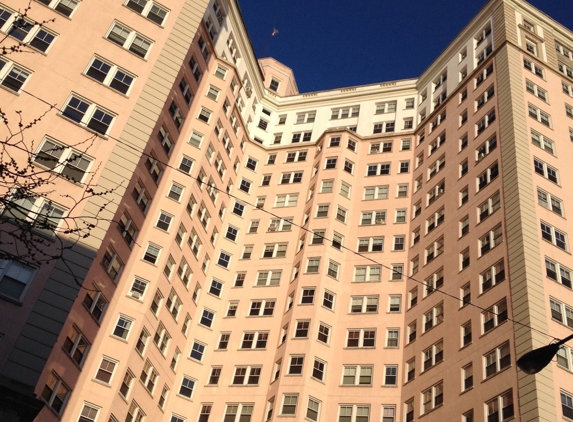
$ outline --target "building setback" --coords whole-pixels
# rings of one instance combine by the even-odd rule
[[[272,58],[255,58],[236,0],[118,1],[36,0],[22,17],[27,1],[5,0],[0,5],[0,27],[8,46],[20,41],[27,53],[0,55],[2,110],[13,123],[18,109],[26,122],[46,114],[24,133],[36,169],[59,174],[49,191],[23,204],[18,218],[34,221],[55,210],[63,215],[59,235],[69,247],[61,259],[41,266],[18,258],[14,247],[4,246],[0,269],[0,418],[12,421],[89,421],[250,422],[282,419],[339,422],[573,420],[573,348],[562,347],[555,362],[534,377],[522,374],[514,362],[525,352],[572,333],[573,311],[568,212],[573,205],[568,158],[573,154],[573,33],[522,0],[491,0],[418,78],[300,94],[292,70]],[[88,238],[77,239],[62,232],[69,216],[91,221],[97,221]],[[3,207],[3,232],[16,224],[10,200]],[[90,186],[110,192],[73,205]],[[47,243],[57,253],[59,243],[47,237]],[[3,194],[14,203],[15,188]],[[28,155],[21,151],[16,159],[26,162]]]

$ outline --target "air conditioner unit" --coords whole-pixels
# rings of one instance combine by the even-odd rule
[[[383,221],[385,220],[381,219],[375,219],[375,224],[383,224]]]
[[[271,224],[268,229],[269,232],[274,232],[278,229],[277,228],[275,224]]]
[[[135,299],[140,299],[141,297],[141,293],[139,292],[134,291],[132,292],[131,293],[131,297],[133,297]]]
[[[485,153],[484,152],[480,152],[479,155],[479,157],[480,159],[485,157]]]
[[[440,188],[439,191],[440,194],[443,194],[444,193],[444,189]]]

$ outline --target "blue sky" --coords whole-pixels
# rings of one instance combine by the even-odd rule
[[[316,0],[238,0],[254,47],[258,57],[272,56],[293,69],[300,92],[305,92],[402,79],[419,76],[482,7],[486,1],[450,0],[404,0],[398,1],[376,0],[332,1]],[[568,28],[573,29],[573,5],[571,0],[532,0],[530,3]],[[268,38],[274,26],[280,32],[274,37]]]

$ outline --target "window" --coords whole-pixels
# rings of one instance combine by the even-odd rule
[[[425,279],[425,296],[432,294],[436,289],[440,289],[443,286],[444,282],[443,272],[443,268],[440,269],[430,276]]]
[[[61,415],[71,390],[65,385],[55,372],[50,373],[42,391],[41,396],[46,403],[57,415]]]
[[[443,383],[439,381],[439,383],[426,390],[422,392],[422,414],[428,413],[430,411],[443,403]]]
[[[547,277],[561,284],[570,289],[572,289],[572,277],[571,279],[572,270],[569,269],[561,264],[546,257],[545,256],[545,261],[546,273]]]
[[[267,299],[265,300],[256,300],[252,301],[249,312],[249,316],[273,316],[276,301],[273,299]]]
[[[499,170],[498,163],[496,162],[485,171],[480,174],[477,178],[478,192],[484,188],[491,183],[491,181],[495,179],[499,174]]]
[[[377,313],[378,309],[379,297],[377,296],[355,296],[351,298],[350,313]]]
[[[443,236],[439,238],[438,238],[427,247],[426,248],[426,264],[430,262],[443,253],[444,245],[444,241]]]
[[[22,87],[25,83],[27,79],[31,76],[32,72],[24,69],[24,68],[14,63],[4,60],[0,60],[0,77],[2,80],[0,84],[6,88],[14,92],[19,92]],[[1,12],[6,12],[0,9],[0,18],[2,18]],[[13,36],[13,31],[9,34]],[[0,20],[0,26],[3,21]],[[25,28],[29,28],[28,24]],[[43,32],[47,35],[49,34]]]
[[[409,324],[407,328],[408,332],[407,343],[408,344],[415,340],[417,336],[417,323],[415,319],[413,322]],[[411,360],[414,361],[414,359]]]
[[[347,331],[346,348],[362,348],[375,347],[376,331],[375,329],[351,329]]]
[[[162,248],[159,246],[152,243],[149,243],[147,247],[146,251],[143,257],[143,260],[148,262],[154,265],[156,264],[160,254]]]
[[[127,95],[136,78],[137,77],[124,69],[96,55],[92,59],[84,74],[121,93]]]
[[[496,134],[489,139],[480,145],[476,150],[476,162],[480,161],[484,158],[497,147],[497,141]]]
[[[432,155],[435,151],[441,147],[446,141],[446,136],[445,132],[443,132],[434,139],[429,145],[429,152],[428,156]],[[423,162],[423,154],[421,154],[418,158],[417,168],[420,164],[424,163]],[[444,166],[445,164],[445,158],[443,155],[439,160],[444,162]],[[438,171],[442,169],[436,167],[435,171],[437,172]],[[439,161],[437,165],[439,167],[440,163]]]
[[[184,375],[182,379],[181,385],[178,393],[179,395],[190,399],[192,398],[193,392],[195,386],[196,380],[188,376]]]
[[[558,198],[539,188],[537,188],[537,192],[538,200],[539,204],[545,208],[546,208],[563,217],[563,205],[562,201]]]
[[[482,273],[481,273],[480,277],[481,281],[482,293],[488,290],[499,283],[505,279],[504,262],[502,260]]]
[[[465,204],[469,199],[469,191],[467,185],[466,187],[462,189],[459,193],[460,201],[460,206]]]
[[[444,168],[446,163],[445,159],[445,155],[443,155],[435,161],[429,166],[428,171],[428,181]]]
[[[310,321],[306,320],[304,321],[297,321],[297,322],[294,334],[294,338],[308,338],[308,334],[310,323]]]
[[[140,355],[143,355],[148,340],[150,336],[149,332],[144,328],[143,328],[141,332],[135,347],[137,351]]]
[[[93,159],[70,147],[68,147],[50,138],[45,138],[42,145],[34,157],[34,162],[61,175],[74,182],[82,183],[90,167]]]
[[[566,82],[562,80],[562,92],[572,97],[573,97],[573,86],[570,85]]]
[[[567,76],[571,78],[573,78],[573,67],[569,66],[571,65],[566,65],[560,61],[558,63],[558,68],[560,72]]]
[[[381,281],[381,266],[356,266],[354,273],[354,280],[352,280],[356,282],[375,281]]]
[[[388,312],[393,313],[397,313],[401,312],[401,299],[402,299],[401,295],[390,295],[388,299]]]
[[[105,252],[101,261],[101,265],[111,280],[116,283],[123,268],[123,262],[119,258],[112,247],[108,246]]]
[[[288,173],[283,173],[281,179],[280,184],[285,184],[300,183],[302,180],[303,172],[292,172]]]
[[[412,359],[406,363],[406,381],[408,382],[414,379],[415,379],[415,359],[416,358]],[[415,322],[414,324],[414,340],[415,338]],[[410,341],[413,341],[413,340],[410,335]]]
[[[402,264],[392,264],[391,267],[391,274],[390,281],[398,281],[402,280],[402,276],[404,275],[404,265]]]
[[[377,225],[386,224],[386,210],[380,210],[378,211],[366,211],[361,213],[360,225]]]
[[[320,381],[324,381],[326,368],[326,362],[322,361],[321,359],[315,358],[313,368],[312,377]]]
[[[200,362],[202,359],[204,355],[206,346],[205,344],[195,340],[192,346],[191,353],[190,351],[190,356],[191,358]]]
[[[397,384],[397,378],[398,366],[396,365],[385,365],[384,370],[384,385],[387,386],[396,386]],[[388,420],[383,418],[383,421]],[[389,419],[392,421],[395,419]],[[388,409],[383,409],[386,410]]]
[[[81,422],[94,422],[98,419],[99,410],[102,409],[98,406],[86,403],[84,403],[80,416],[78,420]]]
[[[184,98],[187,105],[190,106],[191,102],[192,102],[194,97],[193,93],[190,88],[188,83],[187,82],[184,78],[182,78],[179,84],[179,88]]]
[[[507,303],[505,298],[492,306],[486,309],[482,314],[483,334],[487,333],[508,319]]]
[[[369,164],[367,167],[367,176],[388,175],[390,174],[390,163],[381,163],[379,164]]]
[[[269,270],[267,271],[259,271],[257,277],[256,286],[277,286],[280,284],[280,280],[282,275],[282,270]]]
[[[364,191],[363,200],[388,199],[388,192],[389,186],[387,185],[382,185],[384,186],[366,187],[365,186]]]
[[[384,241],[384,237],[378,237],[374,238],[358,238],[358,245],[357,252],[383,252]]]
[[[197,117],[198,119],[207,124],[209,124],[212,113],[210,110],[203,108],[202,107],[199,114]]]
[[[396,197],[399,198],[403,198],[408,197],[408,189],[409,185],[407,184],[399,184],[397,187],[397,193]]]
[[[151,304],[150,308],[154,315],[157,316],[161,303],[163,299],[163,295],[159,289],[157,289]]]
[[[468,159],[465,159],[459,166],[460,177],[462,177],[468,173],[469,168],[468,163]]]
[[[302,371],[304,362],[304,356],[291,355],[290,358],[289,368],[288,373],[290,375],[302,375]]]
[[[512,389],[494,398],[485,403],[486,409],[486,414],[488,422],[499,422],[508,420],[514,416],[513,398]]]
[[[343,368],[342,385],[372,385],[372,380],[373,366],[366,366],[363,365],[359,366],[344,366]]]
[[[460,139],[459,151],[461,151],[465,149],[468,145],[468,139],[467,134],[464,134]]]
[[[242,191],[247,193],[247,195],[250,191],[250,187],[251,189],[252,182],[244,178],[242,178],[241,181],[239,188]]]
[[[558,170],[550,166],[544,162],[534,157],[534,169],[536,173],[553,182],[559,185],[559,177]]]
[[[339,206],[337,208],[336,218],[337,220],[342,222],[345,223],[346,221],[347,210]]]
[[[528,80],[526,80],[526,90],[530,93],[542,100],[546,102],[548,102],[547,92],[541,88],[539,86]]]
[[[269,88],[271,91],[278,92],[278,87],[279,89],[280,82],[273,78],[271,78],[271,81],[269,85]]]
[[[444,308],[443,303],[440,303],[434,307],[424,314],[424,332],[429,331],[430,329],[443,322],[444,318]]]
[[[142,58],[146,58],[147,55],[153,43],[152,41],[128,27],[115,21],[114,22],[106,37],[107,39]]]
[[[276,258],[285,257],[287,249],[288,244],[284,243],[276,244],[265,244],[264,247],[262,258]]]
[[[359,106],[355,106],[357,107],[353,107],[338,109],[332,109],[331,114],[331,120],[343,119],[351,117],[358,117],[360,108]]]
[[[427,233],[430,233],[432,231],[437,227],[444,222],[445,216],[444,217],[445,212],[445,208],[441,206],[441,208],[431,215],[426,221],[427,229]]]
[[[557,321],[563,324],[565,324],[571,328],[573,328],[573,309],[567,305],[555,299],[550,298],[550,303],[552,319]]]
[[[202,314],[200,322],[200,324],[208,328],[211,328],[214,320],[215,312],[210,310],[206,308],[204,308]]]
[[[489,377],[510,366],[511,362],[509,343],[504,343],[504,344],[489,352],[484,355],[484,379]]]
[[[329,344],[329,338],[331,330],[331,327],[321,322],[319,326],[317,340],[325,344]]]
[[[147,391],[151,394],[153,394],[154,388],[157,382],[159,375],[149,360],[146,360],[145,364],[140,376],[140,379],[144,386]]]
[[[283,403],[281,411],[281,415],[294,415],[296,414],[296,410],[298,399],[298,395],[296,394],[284,394],[283,397]]]
[[[559,248],[565,251],[568,251],[568,247],[567,234],[552,226],[542,221],[541,222],[541,230],[542,238],[548,241]]]
[[[72,359],[76,363],[81,367],[89,349],[90,345],[83,334],[73,325],[70,329],[64,342],[63,348],[66,352]]]
[[[381,103],[376,104],[376,109],[375,114],[394,113],[396,110],[397,103],[395,101],[391,102]]]
[[[100,291],[98,291],[93,285],[92,289],[87,291],[83,303],[86,309],[90,314],[99,324],[107,307],[108,302],[105,298]],[[0,293],[7,295],[6,288],[2,282],[4,279],[3,277],[0,281]],[[6,270],[6,261],[0,261],[0,266],[4,267],[5,274],[9,274]],[[22,269],[18,269],[16,272],[20,274],[25,273]],[[10,290],[12,290],[14,286],[10,286]],[[10,264],[14,264],[12,261]]]
[[[370,422],[370,405],[353,405],[339,405],[339,416],[337,422]]]
[[[481,256],[488,252],[496,246],[502,242],[502,228],[501,224],[491,230],[479,239],[478,244],[480,251],[479,255]]]
[[[327,290],[325,290],[323,298],[322,306],[333,311],[335,299],[335,294]]]
[[[223,422],[251,422],[252,415],[254,406],[253,404],[226,404],[225,412]]]
[[[440,340],[422,353],[423,371],[425,371],[431,368],[435,365],[443,361],[443,342],[444,341]]]
[[[220,350],[227,350],[228,345],[230,338],[230,333],[221,333],[220,336],[218,345],[217,349]]]
[[[245,367],[235,367],[235,370],[232,382],[232,385],[258,385],[261,371],[262,367],[255,367],[247,366]]]
[[[446,112],[445,110],[433,120],[431,124],[431,129],[432,131],[436,129],[436,127],[440,125],[446,118]],[[442,92],[438,98],[436,102],[437,102],[437,105],[441,104],[445,99],[447,96],[446,92]]]
[[[171,336],[167,331],[164,325],[160,322],[157,330],[154,336],[153,343],[156,345],[163,355],[165,355]]]
[[[115,117],[115,114],[106,110],[94,103],[77,95],[72,93],[65,105],[61,115],[102,135],[106,135]],[[71,166],[75,165],[82,169],[82,164],[81,159],[78,161],[75,160],[70,163]]]
[[[154,1],[134,0],[128,0],[125,5],[139,14],[146,17],[156,23],[162,25],[169,11]]]
[[[242,341],[241,345],[241,349],[265,349],[267,344],[268,338],[268,332],[244,332]]]
[[[134,320],[126,315],[120,314],[117,322],[113,332],[113,336],[120,338],[124,340],[127,340],[131,326]]]
[[[550,115],[531,104],[529,104],[528,107],[528,115],[546,126],[551,127],[551,119]]]

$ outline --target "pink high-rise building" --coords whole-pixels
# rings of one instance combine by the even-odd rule
[[[21,109],[24,123],[43,115],[21,138],[34,155],[20,151],[15,158],[52,177],[49,189],[15,186],[4,192],[2,236],[20,225],[50,218],[57,233],[41,232],[48,252],[65,256],[41,265],[11,244],[4,244],[0,271],[0,419],[11,421],[82,421],[255,422],[284,420],[335,422],[460,421],[573,421],[573,347],[562,347],[555,361],[537,375],[524,375],[514,363],[525,352],[572,333],[573,310],[568,213],[573,204],[569,158],[573,153],[573,33],[522,0],[491,0],[418,78],[300,94],[292,70],[272,58],[256,59],[236,0],[99,0],[35,0],[23,16],[25,0],[5,0],[0,5],[0,25],[6,47],[19,44],[23,52],[0,55],[0,92],[2,111],[13,125]],[[70,221],[94,223],[87,238],[64,232]],[[91,187],[106,194],[73,204]]]

